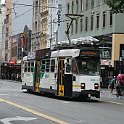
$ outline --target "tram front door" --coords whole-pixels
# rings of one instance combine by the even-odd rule
[[[69,69],[70,68],[71,70],[71,64],[69,67],[67,64],[65,61],[67,60],[64,58],[58,58],[58,71],[57,86],[57,90],[58,96],[72,97],[70,96],[72,96],[72,75],[69,71],[68,73],[69,70],[68,70],[67,70],[67,65],[68,67],[68,69]]]

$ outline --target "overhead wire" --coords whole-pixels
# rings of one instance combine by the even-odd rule
[[[14,5],[15,6],[9,9],[15,9],[15,8],[19,8],[19,5],[20,7],[24,6],[24,7],[27,7],[28,6],[28,7],[36,7],[36,6],[30,4],[22,4],[22,3],[10,3],[10,2],[6,2],[6,4],[11,4],[11,5]],[[16,17],[12,19],[9,22],[11,22],[14,21],[16,19],[24,15],[30,11],[34,8],[32,8],[28,10],[25,12],[19,15],[18,16],[16,15]],[[58,9],[57,7],[48,7],[48,6],[37,6],[37,7],[48,7],[48,8],[55,8],[55,9]],[[49,23],[50,24],[50,23],[57,23],[58,21],[55,22],[55,21],[53,21]],[[63,20],[61,22],[65,22],[70,20]],[[53,17],[55,19],[57,20],[57,18]],[[63,17],[64,15],[61,16]],[[18,7],[17,6],[18,5]],[[16,5],[16,6],[15,5]],[[15,13],[15,12],[14,13]],[[17,13],[16,13],[17,14]],[[33,27],[32,28],[33,28]]]

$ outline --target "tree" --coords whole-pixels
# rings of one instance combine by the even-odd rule
[[[108,6],[112,9],[113,13],[124,13],[124,0],[107,0],[105,1]]]

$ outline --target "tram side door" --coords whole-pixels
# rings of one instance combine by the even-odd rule
[[[72,80],[71,65],[71,59],[63,58],[58,58],[58,69],[57,84],[57,90],[58,96],[60,96],[71,97],[72,95]]]
[[[57,83],[57,95],[60,96],[64,96],[64,67],[65,69],[64,64],[64,58],[58,58],[58,70]]]
[[[67,97],[72,97],[72,81],[73,83],[72,76],[73,78],[72,74],[72,70],[71,72],[72,68],[72,64],[71,60],[72,62],[71,58],[65,58],[65,62],[63,63],[65,63],[65,67],[64,78],[64,95]]]
[[[35,65],[34,76],[34,90],[35,92],[39,92],[39,88],[40,80],[40,61],[36,61]]]

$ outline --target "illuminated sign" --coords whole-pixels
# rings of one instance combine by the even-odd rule
[[[16,64],[16,60],[9,60],[9,64],[13,64],[12,65]]]
[[[99,52],[97,51],[93,51],[85,50],[80,52],[80,56],[98,56],[99,54]]]

